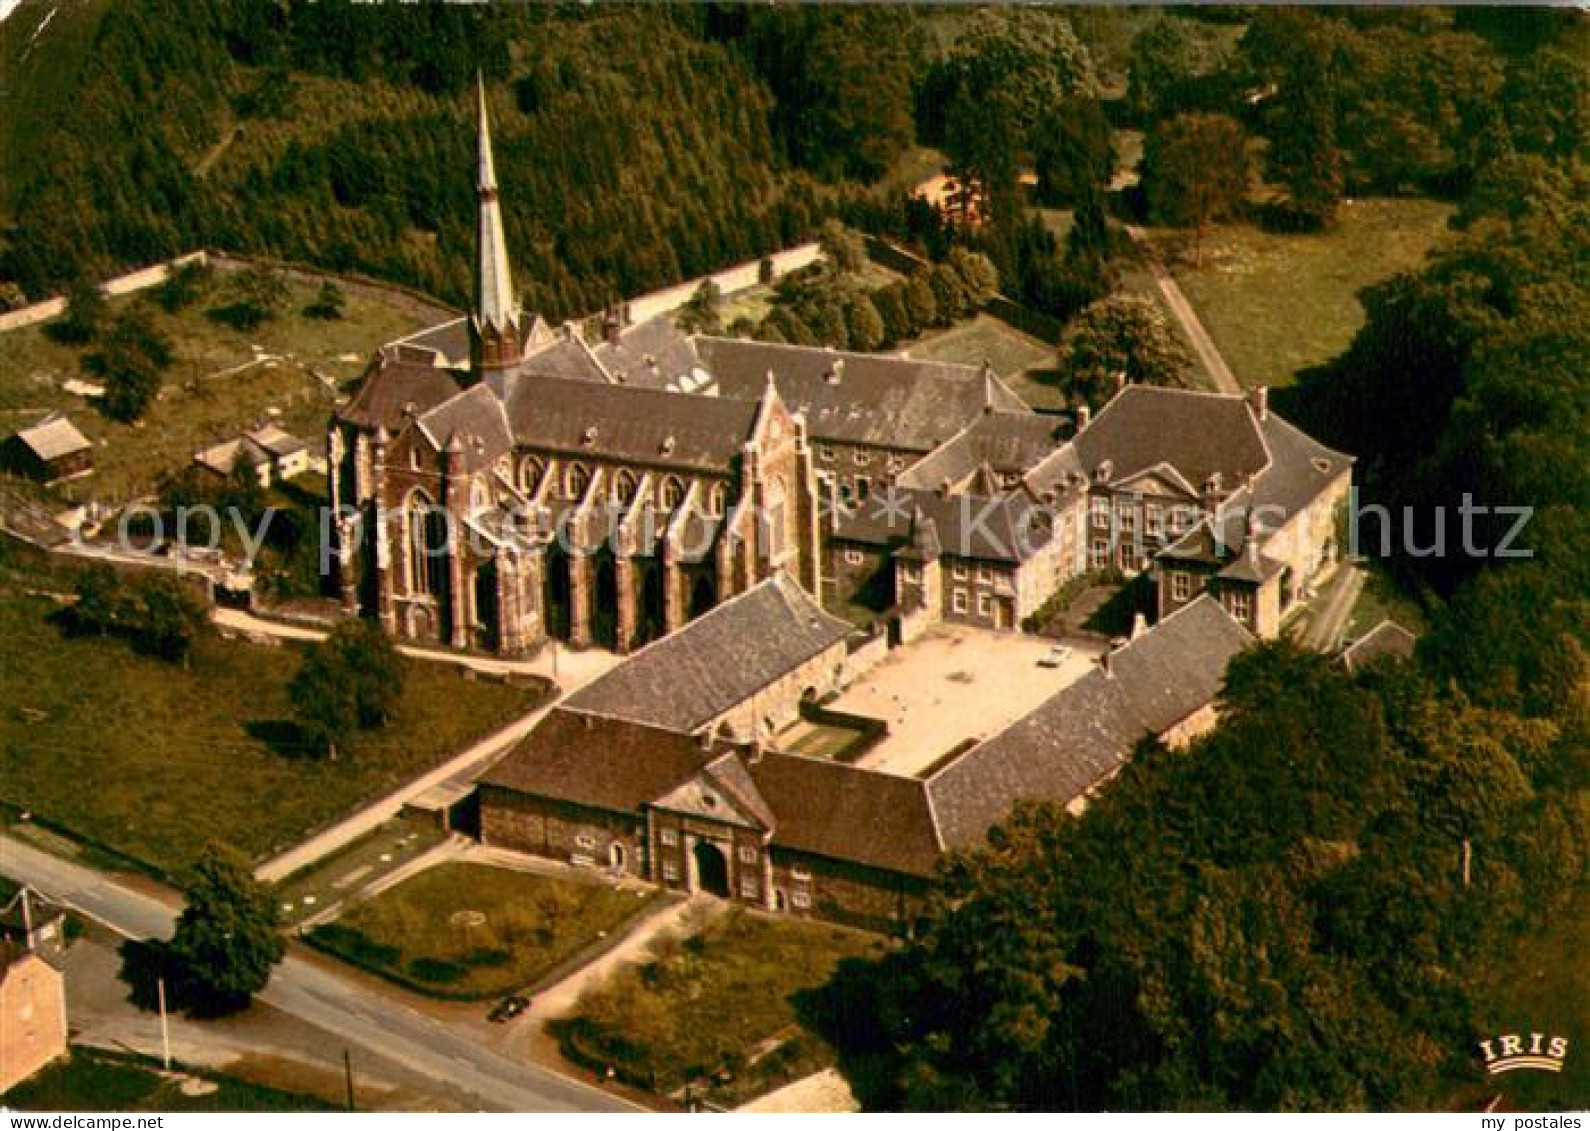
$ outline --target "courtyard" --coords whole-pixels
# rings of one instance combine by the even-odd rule
[[[895,650],[829,705],[833,710],[882,720],[888,724],[889,734],[854,764],[861,767],[906,776],[918,776],[958,745],[991,736],[1082,676],[1095,664],[1104,647],[1073,642],[1071,655],[1057,668],[1039,666],[1056,641],[1010,632],[1000,632],[963,625],[942,624],[911,644]],[[819,728],[803,721],[777,737],[779,748],[803,753]]]

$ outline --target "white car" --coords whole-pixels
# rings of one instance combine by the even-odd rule
[[[1072,656],[1072,649],[1068,646],[1061,644],[1056,644],[1038,660],[1039,666],[1050,668],[1059,668]]]

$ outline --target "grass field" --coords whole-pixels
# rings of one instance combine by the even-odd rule
[[[69,379],[96,380],[82,365],[96,345],[66,346],[53,340],[42,325],[0,333],[0,435],[34,423],[48,410],[64,411],[95,445],[95,475],[61,488],[68,497],[124,501],[149,491],[163,474],[185,467],[196,450],[271,418],[312,444],[321,442],[334,397],[313,370],[341,386],[359,374],[377,345],[418,328],[426,322],[413,311],[349,288],[344,318],[331,322],[302,314],[319,288],[292,283],[291,300],[282,315],[245,334],[210,318],[206,311],[230,303],[224,276],[218,275],[211,294],[175,316],[144,300],[148,320],[172,342],[174,361],[165,373],[160,398],[142,422],[128,426],[108,420],[87,400],[61,388]],[[116,313],[141,300],[130,296],[110,300],[110,310]]]
[[[840,959],[872,953],[881,945],[877,937],[827,924],[756,915],[735,908],[692,937],[660,939],[643,965],[626,967],[582,997],[573,1020],[553,1023],[566,1051],[579,1060],[612,1064],[620,1076],[666,1094],[696,1080],[714,1080],[708,1091],[716,1103],[734,1103],[831,1064],[829,1049],[799,1026],[790,998],[799,991],[825,982]]]
[[[499,684],[467,680],[451,668],[412,662],[397,716],[387,728],[359,735],[352,752],[334,763],[310,757],[293,743],[287,685],[298,664],[298,650],[210,638],[201,639],[189,670],[137,654],[121,640],[67,639],[46,619],[58,607],[47,598],[26,595],[14,579],[0,583],[0,798],[165,871],[183,867],[211,838],[226,841],[256,858],[284,848],[381,792],[395,788],[532,705],[529,694]]]
[[[334,923],[311,932],[311,940],[319,947],[415,989],[458,998],[493,998],[533,984],[603,936],[618,930],[657,897],[595,881],[563,880],[480,864],[450,863],[428,869],[346,912]]]
[[[1285,384],[1300,370],[1331,360],[1345,348],[1364,320],[1356,295],[1364,287],[1421,264],[1429,250],[1440,241],[1453,208],[1449,204],[1423,199],[1366,199],[1342,203],[1336,228],[1320,235],[1270,235],[1251,224],[1217,226],[1206,236],[1202,267],[1192,267],[1190,234],[1156,231],[1154,237],[1177,280],[1239,380],[1247,384]]]
[[[1044,343],[986,314],[980,315],[944,330],[934,331],[902,346],[915,359],[979,366],[987,359],[1014,391],[1035,408],[1061,408],[1065,404],[1054,386],[1043,381],[1041,376],[1054,365],[1054,350]]]
[[[109,1112],[295,1112],[333,1110],[312,1096],[282,1091],[223,1076],[207,1074],[201,1079],[201,1089],[183,1089],[181,1079],[162,1073],[152,1064],[133,1057],[79,1047],[71,1049],[70,1059],[50,1065],[34,1077],[3,1094],[4,1106],[21,1111]]]
[[[808,757],[833,760],[841,757],[866,737],[859,731],[852,728],[806,722],[801,722],[791,735],[780,736],[774,740],[780,750]]]

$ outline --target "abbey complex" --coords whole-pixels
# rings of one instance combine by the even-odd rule
[[[1276,635],[1284,614],[1341,553],[1338,532],[1354,464],[1270,412],[1263,389],[1241,396],[1133,385],[1127,373],[1109,403],[1062,416],[1033,413],[987,364],[980,368],[684,333],[663,318],[632,324],[612,313],[599,335],[549,323],[516,303],[483,93],[479,104],[478,247],[470,314],[382,347],[361,389],[331,422],[329,453],[342,601],[406,640],[514,656],[556,640],[629,657],[561,702],[481,783],[482,838],[503,847],[627,872],[682,891],[704,890],[761,907],[876,923],[903,922],[943,851],[974,844],[1018,799],[1081,804],[1149,734],[1176,744],[1207,727],[1226,662],[1252,640]],[[902,762],[884,740],[857,758],[823,758],[796,749],[828,703],[948,632],[976,633],[992,649],[1028,642],[1019,627],[1073,577],[1107,571],[1153,579],[1158,613],[1006,717],[975,718],[984,707],[968,698],[965,726]],[[835,615],[864,596],[881,613],[870,630]]]

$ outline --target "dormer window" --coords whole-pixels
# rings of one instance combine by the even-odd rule
[[[684,485],[677,477],[669,476],[664,480],[661,497],[663,510],[671,511],[679,507],[683,500],[685,491]]]
[[[593,445],[596,441],[598,437],[598,429],[594,425],[586,428],[582,437],[582,442],[587,446]]]
[[[569,465],[564,474],[564,492],[567,499],[577,501],[583,497],[590,481],[590,475],[587,469],[581,463],[574,463]]]

